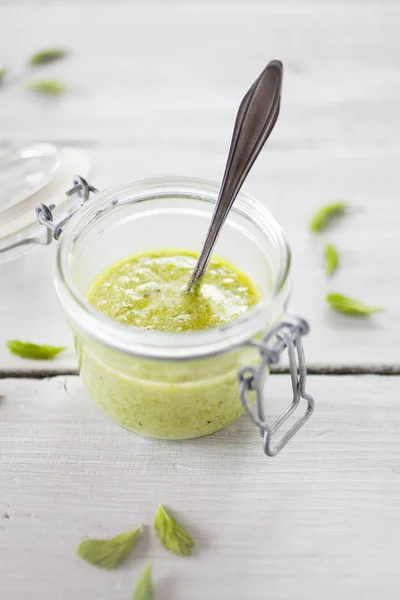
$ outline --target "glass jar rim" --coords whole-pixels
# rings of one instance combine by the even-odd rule
[[[274,312],[274,306],[283,308],[288,297],[290,285],[291,251],[283,229],[265,206],[244,192],[240,192],[231,210],[249,219],[265,234],[266,228],[279,249],[280,267],[270,292],[240,317],[228,324],[218,328],[189,332],[165,332],[150,330],[141,330],[118,322],[108,317],[89,303],[76,285],[69,271],[69,255],[79,235],[92,220],[107,210],[112,210],[123,204],[155,199],[161,196],[186,193],[197,199],[215,203],[220,184],[205,179],[169,176],[137,179],[98,193],[73,216],[62,234],[57,253],[55,284],[57,294],[67,317],[80,332],[101,344],[128,355],[165,360],[187,360],[207,357],[231,350],[241,345],[268,326],[266,315]]]

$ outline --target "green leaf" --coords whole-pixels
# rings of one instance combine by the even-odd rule
[[[50,48],[38,52],[32,55],[28,62],[32,66],[42,65],[59,60],[63,58],[68,54],[67,50],[60,48]]]
[[[67,348],[65,347],[59,347],[47,345],[39,345],[28,342],[24,342],[16,340],[10,340],[6,344],[11,353],[24,358],[42,360],[48,360],[52,359],[61,352]]]
[[[5,76],[7,70],[5,66],[4,68],[0,69],[0,84],[1,86],[4,80]]]
[[[44,80],[33,82],[28,84],[28,88],[34,91],[42,94],[51,95],[59,95],[65,92],[66,88],[64,84],[57,80],[53,79],[47,79],[49,80]]]
[[[329,293],[326,298],[326,300],[334,310],[344,313],[353,315],[362,316],[368,316],[375,313],[384,311],[384,309],[379,307],[371,307],[363,303],[347,297],[343,295],[335,293]]]
[[[155,518],[154,527],[161,542],[167,550],[180,556],[185,556],[190,554],[194,546],[194,542],[190,536],[168,512],[164,506],[159,505]]]
[[[147,563],[147,564],[142,572],[139,580],[133,595],[132,600],[153,600],[153,589],[151,573],[151,563]]]
[[[335,218],[343,214],[349,205],[343,201],[337,201],[324,206],[317,211],[316,211],[311,220],[310,225],[311,232],[318,233],[326,229],[329,223]]]
[[[337,269],[339,264],[339,257],[338,252],[336,248],[333,244],[329,243],[325,247],[325,266],[326,272],[328,276],[332,275]]]
[[[128,557],[135,545],[141,534],[142,527],[141,525],[134,530],[126,533],[120,534],[110,539],[91,539],[83,541],[77,548],[77,553],[80,558],[95,566],[108,570],[113,569]]]

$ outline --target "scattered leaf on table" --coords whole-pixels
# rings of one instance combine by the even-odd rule
[[[61,347],[46,345],[38,345],[33,343],[16,340],[10,340],[6,344],[11,353],[12,353],[23,358],[42,360],[50,360],[66,349],[66,347]]]
[[[326,229],[333,219],[341,215],[343,215],[348,205],[345,201],[337,201],[332,203],[331,203],[324,206],[315,212],[311,220],[310,224],[310,228],[312,232],[318,233]]]
[[[164,506],[159,505],[156,515],[154,525],[155,529],[160,540],[164,547],[171,552],[181,556],[185,556],[190,554],[194,546],[194,542],[190,536],[180,525],[175,518],[170,515]]]
[[[110,539],[91,539],[83,541],[77,548],[77,553],[80,558],[93,565],[108,570],[113,569],[129,556],[141,534],[142,526],[138,526],[135,530],[120,534]]]
[[[36,92],[47,95],[59,95],[65,92],[66,88],[64,84],[58,80],[52,79],[44,80],[33,82],[28,84],[28,88]]]
[[[7,70],[5,66],[4,68],[0,69],[0,86],[2,85],[4,80],[5,76]]]
[[[384,311],[384,309],[379,307],[372,307],[367,305],[363,303],[347,297],[341,294],[333,293],[327,294],[326,300],[334,310],[348,314],[360,316],[368,316],[375,313]]]
[[[67,50],[60,48],[51,48],[45,49],[40,51],[33,54],[29,60],[29,64],[32,66],[42,65],[59,60],[63,58],[67,55]]]
[[[148,562],[141,574],[140,578],[136,587],[133,595],[132,600],[153,600],[153,589],[151,573],[151,564]]]
[[[325,266],[326,272],[328,276],[332,275],[337,269],[339,264],[339,257],[337,249],[333,244],[329,243],[325,245]]]

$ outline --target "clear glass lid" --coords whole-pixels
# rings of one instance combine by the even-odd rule
[[[21,212],[24,201],[44,187],[51,179],[60,166],[60,152],[55,146],[48,144],[38,144],[33,146],[23,147],[15,150],[13,149],[0,156],[0,220],[7,219],[17,212]]]
[[[40,202],[47,204],[53,204],[56,208],[68,200],[64,192],[71,187],[74,175],[78,173],[85,177],[89,170],[89,162],[87,156],[81,150],[70,148],[59,148],[49,143],[42,143],[14,148],[0,152],[0,262],[9,261],[32,243],[44,243],[43,228],[36,220],[35,205]]]

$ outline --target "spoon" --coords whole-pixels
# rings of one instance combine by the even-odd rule
[[[252,166],[274,127],[279,114],[283,68],[281,61],[272,59],[252,85],[244,97],[239,107],[236,119],[224,174],[208,231],[201,252],[186,289],[186,293],[198,287],[207,267],[212,251],[225,220]]]

